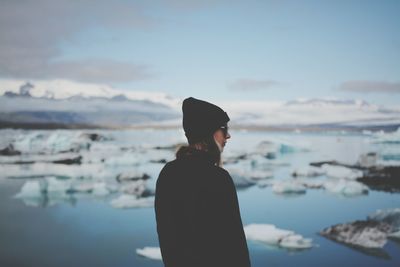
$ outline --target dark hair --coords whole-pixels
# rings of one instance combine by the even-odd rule
[[[204,140],[193,143],[189,143],[189,145],[185,146],[181,146],[176,153],[176,157],[177,159],[188,156],[192,155],[199,152],[199,151],[204,152],[207,157],[215,164],[219,166],[221,165],[221,152],[212,135],[209,137],[204,139]]]

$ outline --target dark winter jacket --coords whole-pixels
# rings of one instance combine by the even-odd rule
[[[250,263],[248,251],[242,224],[236,192],[232,179],[226,170],[214,165],[207,153],[196,150],[195,152],[167,163],[160,173],[157,181],[156,190],[155,207],[157,223],[157,228],[160,246],[165,267],[249,267]]]

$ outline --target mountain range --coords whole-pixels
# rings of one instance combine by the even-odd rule
[[[88,85],[84,86],[67,81],[55,81],[44,84],[35,84],[28,82],[12,88],[0,88],[0,128],[90,128],[94,127],[107,128],[143,127],[179,127],[181,123],[181,99],[172,97],[164,93],[150,92],[128,91],[105,86]],[[368,103],[362,100],[323,98],[307,98],[288,101],[271,102],[261,101],[230,101],[217,103],[231,116],[230,126],[249,129],[294,130],[389,130],[396,130],[400,125],[400,107],[385,107]]]

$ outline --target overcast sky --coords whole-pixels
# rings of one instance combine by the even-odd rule
[[[223,1],[167,0],[162,1],[50,0],[35,0],[15,1],[0,0],[0,79],[41,80],[65,79],[85,83],[105,84],[128,90],[164,92],[176,97],[193,96],[210,100],[289,100],[300,98],[333,97],[344,99],[362,99],[374,103],[391,105],[400,103],[400,0],[361,0],[303,1],[299,0]]]

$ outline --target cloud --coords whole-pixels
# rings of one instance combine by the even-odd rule
[[[77,1],[61,0],[45,0],[39,1],[27,0],[25,1],[2,1],[0,8],[0,76],[10,78],[65,78],[97,82],[106,80],[113,81],[126,81],[145,77],[144,72],[148,69],[131,63],[101,60],[66,62],[54,62],[54,60],[61,55],[60,43],[71,41],[77,32],[94,26],[107,28],[118,27],[124,29],[150,27],[154,24],[154,20],[144,16],[140,6],[129,1],[116,1],[112,2],[101,0],[95,2],[88,0]]]
[[[265,80],[245,79],[239,79],[235,81],[228,85],[228,88],[232,90],[243,91],[249,91],[260,90],[269,89],[280,84],[279,82],[272,80]]]
[[[48,63],[47,62],[39,63],[34,67],[24,65],[23,71],[19,71],[19,65],[17,64],[5,66],[2,69],[3,76],[9,76],[13,78],[28,79],[52,79],[55,77],[62,77],[63,79],[67,79],[84,82],[110,83],[115,82],[125,82],[144,79],[152,77],[152,74],[148,71],[149,67],[145,65],[138,65],[110,60],[82,60],[78,61],[67,61]]]
[[[381,81],[374,81],[358,80],[355,80],[351,81],[347,81],[341,84],[338,88],[339,90],[355,92],[362,93],[400,93],[400,83]]]

